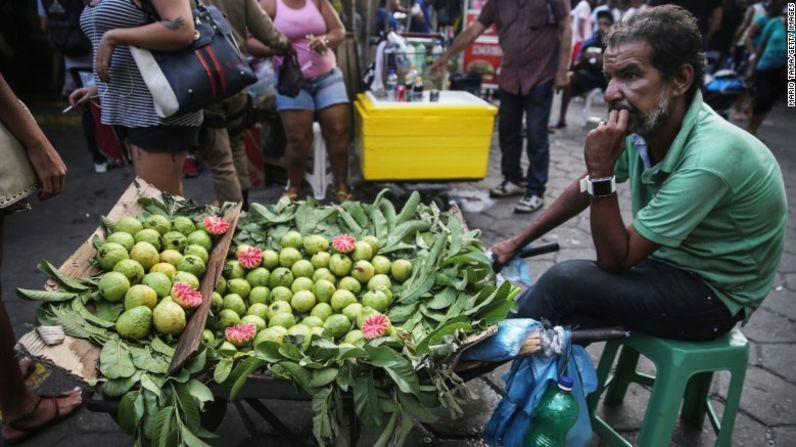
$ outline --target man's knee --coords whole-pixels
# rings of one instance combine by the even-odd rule
[[[562,291],[567,291],[575,288],[579,289],[579,285],[592,279],[596,271],[600,269],[594,261],[584,260],[568,260],[556,264],[546,271],[538,280],[534,288],[534,294],[538,294],[542,293],[549,296],[553,296],[560,295]]]

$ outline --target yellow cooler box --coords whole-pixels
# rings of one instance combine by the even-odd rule
[[[441,91],[439,101],[429,102],[429,92],[424,92],[424,102],[393,102],[376,98],[369,92],[359,95],[355,103],[357,137],[361,170],[365,180],[422,180],[445,179],[480,179],[486,176],[493,126],[497,108],[466,91]]]

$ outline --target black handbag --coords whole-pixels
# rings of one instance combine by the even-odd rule
[[[197,111],[233,95],[257,81],[256,77],[237,46],[228,23],[221,12],[214,6],[207,6],[198,2],[193,12],[196,33],[193,43],[187,49],[170,52],[147,50],[131,46],[130,50],[147,87],[152,95],[155,111],[159,117],[166,118],[174,115]]]
[[[293,98],[299,94],[304,84],[305,80],[303,74],[299,65],[296,53],[293,52],[285,56],[279,71],[277,87],[277,91],[279,94]]]

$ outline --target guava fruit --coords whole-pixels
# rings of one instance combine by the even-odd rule
[[[381,292],[387,297],[388,301],[388,307],[392,304],[394,300],[394,296],[392,290],[384,285],[378,285],[372,290],[375,291],[379,291]]]
[[[280,326],[287,328],[292,327],[295,323],[295,318],[293,314],[288,312],[281,312],[276,314],[271,318],[270,318],[268,323],[269,327]]]
[[[363,305],[359,303],[352,303],[342,309],[342,314],[346,316],[350,321],[355,321],[363,309]]]
[[[210,345],[214,343],[215,341],[215,336],[211,330],[207,329],[204,329],[202,333],[202,343],[206,345]]]
[[[352,292],[345,289],[337,289],[332,296],[330,302],[332,309],[337,313],[350,304],[358,302],[355,296]]]
[[[185,235],[180,232],[176,231],[170,231],[162,235],[161,240],[161,245],[162,249],[173,249],[179,251],[183,251],[185,248],[187,243],[187,239]]]
[[[377,254],[380,249],[381,244],[380,243],[378,239],[374,236],[373,236],[367,235],[369,236],[365,236],[360,240],[367,243],[370,245],[372,252],[373,255]]]
[[[338,284],[338,289],[343,289],[348,290],[353,293],[357,294],[361,291],[362,287],[361,283],[355,278],[350,276],[345,276],[347,277],[341,278]]]
[[[313,254],[310,261],[315,269],[326,268],[328,267],[329,262],[331,258],[331,254],[325,251],[323,251]]]
[[[157,230],[151,229],[144,229],[135,234],[134,238],[136,242],[145,242],[149,243],[158,250],[162,249],[161,248],[161,234]]]
[[[251,305],[258,303],[263,304],[268,304],[270,301],[270,294],[271,292],[269,288],[264,286],[254,286],[250,292],[248,298]]]
[[[238,278],[245,278],[245,271],[237,260],[227,260],[222,270],[222,275],[228,280]]]
[[[269,286],[270,272],[266,268],[262,267],[258,267],[246,273],[245,278],[249,283],[252,287],[263,286]]]
[[[113,232],[124,232],[133,235],[140,231],[144,228],[142,223],[134,217],[126,216],[119,219],[113,226]]]
[[[222,309],[234,311],[238,316],[244,315],[246,311],[246,305],[243,299],[240,295],[232,293],[224,296],[223,300]]]
[[[173,276],[172,281],[173,283],[182,282],[188,283],[192,288],[196,289],[200,289],[200,282],[196,275],[192,273],[184,271],[177,271]]]
[[[172,285],[171,281],[166,274],[158,272],[150,272],[143,277],[141,284],[151,287],[156,292],[158,297],[162,298],[169,295]]]
[[[266,321],[262,317],[255,315],[246,315],[241,318],[241,323],[246,324],[254,324],[257,330],[261,330],[267,327]]]
[[[311,315],[306,317],[301,320],[301,323],[311,328],[312,327],[323,327],[323,323],[324,321],[321,317]]]
[[[303,238],[303,244],[304,250],[307,254],[311,255],[328,250],[329,246],[329,241],[322,236],[318,235],[311,235]]]
[[[170,292],[170,298],[184,309],[187,310],[198,308],[202,304],[203,300],[202,294],[197,290],[191,287],[188,283],[182,282],[175,282]]]
[[[212,248],[213,243],[212,238],[209,233],[202,229],[198,229],[188,234],[187,239],[187,245],[198,245],[204,248],[209,252]]]
[[[301,323],[296,323],[288,329],[288,335],[295,336],[299,336],[308,337],[310,334],[310,327],[305,325]]]
[[[280,244],[283,249],[288,247],[297,249],[302,248],[303,242],[303,237],[299,232],[294,230],[290,230],[283,235],[280,240]]]
[[[389,259],[380,255],[378,255],[373,257],[371,261],[372,265],[373,265],[375,274],[390,274],[391,267],[392,263]]]
[[[98,282],[98,288],[101,296],[108,301],[113,302],[118,302],[122,300],[128,290],[131,286],[129,279],[123,274],[119,272],[112,271],[104,274]]]
[[[96,257],[97,262],[100,268],[106,271],[111,271],[119,261],[130,258],[128,252],[121,244],[113,242],[104,242],[97,252]]]
[[[119,244],[123,246],[127,251],[131,250],[135,242],[134,236],[126,232],[114,232],[106,237],[105,242],[114,242]]]
[[[355,237],[349,234],[339,234],[332,239],[331,247],[338,253],[346,254],[351,253],[354,249],[355,244],[356,240]]]
[[[219,312],[223,307],[223,296],[219,293],[214,291],[211,295],[211,308],[215,314],[216,313]]]
[[[286,287],[290,287],[294,279],[292,272],[288,269],[283,267],[278,267],[272,271],[269,280],[269,285],[272,290],[276,287],[281,286]]]
[[[186,317],[184,309],[171,300],[164,299],[153,309],[153,323],[157,331],[164,334],[178,335],[183,331],[186,325]]]
[[[316,298],[313,293],[308,290],[301,290],[294,294],[291,299],[290,303],[293,310],[299,313],[304,313],[308,312],[315,306],[316,302]]]
[[[311,290],[316,297],[317,301],[327,303],[331,300],[331,297],[335,291],[335,287],[333,283],[325,279],[318,279],[312,286]]]
[[[279,257],[278,253],[272,250],[264,250],[262,254],[262,258],[261,265],[270,271],[272,271],[279,266]]]
[[[269,341],[277,343],[282,345],[284,336],[287,335],[287,330],[280,326],[263,329],[258,332],[254,339],[253,346],[257,347],[256,346],[261,343],[265,341]],[[280,330],[278,330],[283,328],[284,332]]]
[[[312,278],[314,282],[316,282],[321,279],[324,279],[332,283],[336,283],[337,279],[327,268],[317,268]]]
[[[334,253],[330,258],[328,267],[331,272],[338,277],[342,277],[348,275],[352,267],[352,260],[348,256],[338,253]]]
[[[284,301],[275,301],[268,306],[267,317],[269,321],[276,315],[282,313],[287,313],[292,314],[292,308],[289,303],[290,302]]]
[[[271,302],[275,302],[279,301],[290,302],[293,294],[291,290],[286,287],[282,286],[277,286],[271,290],[270,297]]]
[[[176,272],[176,267],[171,264],[163,262],[159,262],[154,265],[150,268],[150,273],[155,273],[155,272],[164,274],[170,281]]]
[[[348,343],[354,346],[359,347],[364,346],[367,341],[363,334],[361,330],[355,329],[348,332],[345,336],[343,340],[344,343]]]
[[[389,304],[389,300],[386,295],[382,292],[378,290],[369,290],[362,298],[362,304],[367,307],[373,308],[379,312],[385,312]]]
[[[127,310],[119,316],[115,324],[116,331],[122,338],[133,340],[139,340],[145,338],[150,332],[153,320],[153,312],[149,307],[139,306]]]
[[[251,290],[250,284],[244,279],[234,278],[227,281],[227,292],[238,295],[245,299],[247,298]]]
[[[290,247],[286,247],[281,250],[279,254],[279,265],[283,267],[290,268],[298,260],[302,259],[301,254],[296,248]]]
[[[195,223],[189,218],[185,216],[178,216],[174,218],[172,225],[172,229],[181,233],[186,236],[196,230]]]
[[[227,283],[226,279],[222,276],[218,278],[218,282],[214,290],[223,296],[225,294],[226,294]]]
[[[209,259],[209,254],[207,250],[203,247],[195,244],[191,244],[186,246],[183,250],[183,255],[191,255],[196,256],[202,259],[206,264]]]
[[[375,270],[373,266],[369,261],[365,260],[358,260],[353,266],[350,273],[351,276],[361,283],[366,283],[375,275]]]
[[[413,267],[410,261],[403,259],[398,259],[392,262],[391,269],[391,276],[399,282],[403,282],[411,276]]]
[[[246,269],[252,269],[260,266],[262,259],[262,250],[257,247],[242,245],[238,245],[237,258],[241,265]]]
[[[392,286],[390,278],[386,275],[381,274],[375,275],[368,281],[367,286],[368,290],[373,290],[380,287],[384,288],[391,289]]]
[[[164,263],[168,263],[176,267],[183,259],[183,254],[175,250],[171,250],[167,249],[160,253],[159,261]]]
[[[354,250],[351,255],[352,259],[355,261],[363,261],[361,260],[369,261],[373,256],[373,251],[370,244],[364,241],[357,241],[354,245]]]
[[[234,310],[228,309],[222,309],[219,313],[217,323],[218,324],[217,328],[222,330],[227,327],[236,325],[240,323],[240,316]]]
[[[159,262],[160,254],[155,246],[147,242],[142,241],[135,244],[130,252],[130,258],[139,262],[146,272],[155,264]]]
[[[255,303],[250,305],[246,312],[247,315],[254,315],[259,317],[265,320],[268,316],[268,306],[264,304],[260,303]]]
[[[124,308],[127,310],[140,306],[145,306],[151,309],[157,305],[158,300],[158,296],[155,290],[147,285],[137,284],[129,288],[125,295],[124,302]]]
[[[167,217],[157,214],[153,214],[148,217],[144,220],[143,225],[145,229],[153,229],[157,231],[162,235],[166,234],[167,232],[171,231],[171,223]]]
[[[231,343],[225,340],[218,348],[218,352],[225,356],[230,356],[235,355],[233,354],[237,352],[237,348]]]
[[[301,277],[310,278],[313,276],[315,269],[311,263],[311,262],[304,259],[300,259],[293,264],[291,268],[291,271],[295,278]]]
[[[313,308],[310,313],[310,317],[311,316],[317,317],[324,321],[331,315],[335,312],[328,303],[317,303]]]
[[[137,261],[130,259],[125,259],[120,261],[114,266],[113,271],[124,274],[132,284],[140,283],[146,273],[142,265]]]
[[[202,221],[204,229],[211,235],[221,235],[227,232],[230,228],[230,224],[221,217],[217,216],[205,216]]]
[[[299,277],[294,280],[291,286],[291,291],[295,294],[296,292],[304,290],[311,291],[312,287],[313,287],[313,283],[311,279],[306,277]]]
[[[362,310],[356,321],[356,325],[360,330],[365,320],[371,316],[375,315],[380,313],[378,311],[372,308],[366,306]]]
[[[341,314],[333,314],[327,318],[324,322],[324,329],[328,331],[334,338],[338,339],[345,336],[351,327],[351,322],[345,315]]]
[[[206,270],[206,266],[204,261],[200,257],[192,255],[185,255],[182,260],[176,268],[181,271],[185,271],[193,274],[198,277],[202,276]]]
[[[366,318],[361,326],[361,330],[365,338],[369,340],[380,337],[389,335],[393,332],[390,321],[384,314],[376,313]]]

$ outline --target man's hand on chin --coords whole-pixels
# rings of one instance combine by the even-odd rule
[[[589,175],[593,177],[608,177],[612,175],[614,164],[625,148],[625,138],[627,134],[629,113],[626,109],[620,110],[611,110],[607,121],[601,122],[598,127],[589,132],[586,138],[584,149],[584,156]]]

